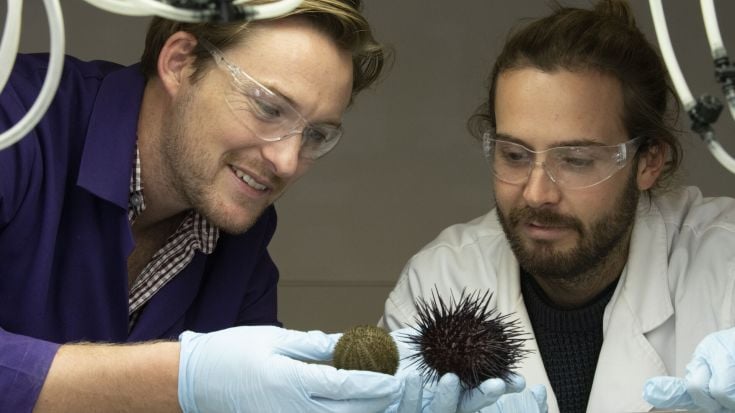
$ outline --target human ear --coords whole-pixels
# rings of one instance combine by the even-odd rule
[[[665,146],[655,141],[653,144],[645,148],[645,152],[641,153],[638,160],[637,171],[637,185],[639,190],[644,191],[648,190],[653,187],[663,170],[666,156],[666,150]]]
[[[196,46],[197,42],[196,38],[191,33],[180,31],[171,35],[166,41],[160,51],[157,64],[158,77],[167,93],[172,96],[176,95],[192,71],[192,64],[195,59],[193,51]]]

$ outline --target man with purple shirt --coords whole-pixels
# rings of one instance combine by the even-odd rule
[[[0,154],[0,412],[53,411],[234,411],[239,409],[309,411],[376,411],[400,397],[402,384],[398,378],[374,373],[339,371],[326,366],[307,365],[288,358],[329,359],[334,337],[325,334],[294,332],[277,328],[276,291],[278,272],[266,249],[277,224],[272,203],[319,158],[331,150],[340,138],[342,114],[358,92],[371,84],[381,72],[384,54],[359,11],[359,1],[332,2],[308,0],[285,18],[244,24],[182,24],[155,18],[149,31],[142,63],[131,67],[66,59],[61,86],[47,115],[29,135]],[[0,98],[0,125],[6,130],[25,114],[41,88],[47,67],[47,56],[19,56],[7,88]],[[212,353],[225,354],[220,361],[208,359]],[[123,346],[98,343],[132,343]]]

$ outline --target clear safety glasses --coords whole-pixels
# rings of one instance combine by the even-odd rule
[[[341,127],[330,124],[311,124],[282,96],[270,90],[249,75],[242,69],[225,58],[222,52],[205,39],[199,39],[200,43],[212,56],[217,65],[231,75],[231,87],[225,93],[224,98],[232,112],[243,125],[260,139],[269,142],[279,141],[294,136],[301,135],[301,144],[300,157],[313,160],[320,158],[335,147],[342,135]]]
[[[587,188],[600,184],[625,167],[629,159],[633,158],[644,138],[638,137],[617,145],[605,146],[594,145],[582,146],[563,146],[551,148],[541,151],[535,151],[517,143],[494,138],[493,132],[486,132],[483,136],[483,149],[487,158],[491,162],[494,174],[499,180],[511,184],[519,185],[525,183],[533,170],[537,165],[541,166],[549,178],[560,187],[571,189],[580,189]],[[542,160],[538,161],[539,156]]]

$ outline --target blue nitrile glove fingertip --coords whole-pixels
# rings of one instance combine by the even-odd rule
[[[735,327],[708,334],[697,346],[692,359],[686,368],[687,372],[685,378],[687,385],[687,391],[693,403],[705,411],[735,411]]]
[[[510,393],[514,393],[522,391],[526,386],[525,378],[518,374],[514,374],[509,377],[509,379],[506,383],[506,392]]]
[[[498,378],[492,378],[484,381],[476,388],[466,392],[460,401],[458,412],[462,413],[473,412],[473,413],[484,408],[492,405],[504,394],[508,391],[508,386],[506,382]]]
[[[539,397],[545,394],[545,390],[541,390],[542,385],[536,385],[531,388],[527,388],[518,393],[507,393],[500,397],[487,411],[495,413],[545,413],[547,409],[546,403],[539,403]]]
[[[539,412],[544,413],[548,411],[547,395],[547,391],[546,387],[542,384],[537,384],[530,387],[530,391],[535,399],[539,409]]]
[[[505,382],[501,379],[495,378],[494,378],[483,381],[478,388],[480,392],[486,395],[495,395],[498,397],[508,391],[508,387]]]
[[[733,342],[735,335],[723,333],[715,335],[710,351],[709,365],[712,366],[712,374],[709,383],[709,391],[712,398],[729,411],[735,411],[735,342]]]
[[[710,392],[713,398],[719,402],[723,407],[729,411],[735,411],[735,365],[731,365],[726,367],[716,375],[713,378],[710,383]]]
[[[707,411],[719,411],[721,408],[720,404],[711,397],[709,385],[712,374],[711,370],[707,362],[699,357],[695,356],[693,360],[687,366],[687,373],[685,377],[686,383],[686,390],[694,404]]]
[[[457,409],[458,404],[460,399],[461,389],[459,377],[453,373],[445,373],[440,379],[435,390],[433,399],[427,408],[423,409],[424,412],[433,413],[454,413]]]
[[[679,407],[683,405],[684,401],[688,399],[690,405],[691,400],[686,390],[686,384],[684,380],[680,378],[665,376],[659,376],[648,379],[644,385],[643,398],[649,403],[656,407],[663,408]]]
[[[448,389],[452,389],[458,387],[460,383],[459,377],[455,373],[446,373],[440,378],[439,385],[440,388]]]

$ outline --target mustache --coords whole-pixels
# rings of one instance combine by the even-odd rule
[[[583,225],[579,220],[573,217],[556,213],[548,209],[536,209],[528,207],[515,209],[510,212],[508,219],[512,226],[517,226],[523,222],[533,222],[544,226],[563,227],[568,227],[574,229],[579,233],[583,233]]]

